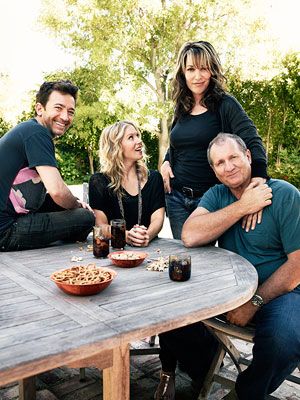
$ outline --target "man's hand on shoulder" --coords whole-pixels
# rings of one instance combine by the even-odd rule
[[[250,229],[254,230],[257,224],[260,224],[262,220],[263,208],[262,209],[258,211],[255,213],[249,214],[244,216],[242,220],[242,227],[247,233]],[[254,183],[255,185],[254,187],[265,184],[266,180],[267,179],[259,177],[255,177],[251,179],[251,183]]]
[[[255,213],[259,211],[265,207],[272,204],[272,189],[268,185],[264,184],[257,185],[257,182],[251,182],[245,190],[239,199],[239,203],[242,208],[244,214],[246,215]]]

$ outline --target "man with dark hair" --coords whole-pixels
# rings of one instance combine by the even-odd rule
[[[254,265],[258,273],[259,283],[256,294],[245,304],[227,313],[227,321],[243,327],[251,321],[256,322],[252,364],[238,376],[234,391],[225,397],[229,399],[252,400],[263,400],[269,394],[276,390],[289,374],[296,368],[300,361],[300,195],[298,190],[287,182],[270,178],[263,186],[251,182],[251,153],[237,136],[229,134],[219,134],[210,144],[208,150],[208,160],[217,177],[222,184],[214,186],[206,192],[200,201],[198,207],[185,222],[182,233],[182,239],[186,247],[204,246],[218,239],[218,246],[242,255]],[[262,220],[248,231],[242,229],[241,221],[245,215],[256,213],[263,208]],[[203,335],[203,344],[206,339]]]
[[[57,168],[53,139],[62,136],[72,124],[75,111],[78,88],[69,81],[62,80],[53,82],[43,82],[36,96],[35,118],[19,124],[4,135],[0,140],[0,251],[22,250],[43,247],[57,240],[74,241],[85,240],[94,223],[94,216],[89,206],[75,198],[64,182]]]

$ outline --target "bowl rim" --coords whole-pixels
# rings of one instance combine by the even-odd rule
[[[149,253],[143,251],[135,250],[120,250],[118,251],[114,251],[109,253],[107,257],[115,261],[135,261],[143,259],[143,260],[147,258],[149,255]],[[125,259],[125,260],[114,258],[111,256],[118,254],[124,254],[126,253],[133,253],[137,254],[142,255],[142,256],[136,259]]]
[[[99,282],[95,283],[79,284],[72,284],[59,281],[55,280],[53,276],[55,273],[62,272],[66,270],[70,270],[73,267],[78,265],[73,265],[73,266],[69,268],[65,268],[60,270],[55,271],[50,275],[50,279],[55,283],[73,287],[79,286],[83,287],[96,285],[100,285],[111,281],[117,276],[117,272],[110,268],[106,267],[97,267],[95,268],[99,269],[110,272],[111,276],[111,278],[104,281]]]

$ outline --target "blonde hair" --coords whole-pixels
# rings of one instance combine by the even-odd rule
[[[100,171],[110,179],[109,187],[113,189],[113,191],[122,194],[122,186],[121,186],[125,171],[123,152],[121,143],[127,128],[132,126],[140,135],[140,132],[136,125],[132,122],[126,121],[119,121],[107,127],[102,131],[99,142],[99,151]],[[143,159],[136,161],[136,169],[142,180],[146,179],[148,175],[148,169],[146,165],[147,157],[143,150]]]

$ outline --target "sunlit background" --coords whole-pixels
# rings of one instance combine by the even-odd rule
[[[37,89],[43,79],[44,74],[60,68],[71,69],[75,60],[58,46],[58,42],[42,29],[37,20],[41,5],[41,0],[29,0],[25,1],[13,0],[0,0],[0,109],[5,118],[13,122],[18,114],[27,107],[28,97],[28,91]],[[300,37],[299,18],[300,4],[299,0],[253,0],[249,12],[265,19],[266,25],[265,36],[273,40],[274,49],[280,50],[281,55],[291,50],[300,50]],[[155,0],[143,0],[155,6]],[[263,48],[259,57],[267,57]]]

